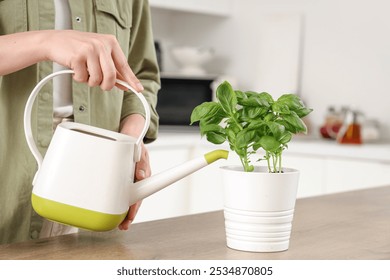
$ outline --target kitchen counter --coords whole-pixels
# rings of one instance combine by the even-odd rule
[[[368,142],[361,145],[345,144],[340,144],[333,140],[325,139],[307,135],[295,135],[285,151],[286,155],[292,154],[293,155],[316,156],[327,158],[333,158],[354,159],[359,160],[380,162],[390,164],[390,142],[386,141]],[[221,145],[215,145],[208,142],[205,137],[201,138],[198,127],[194,126],[162,126],[157,140],[148,146],[149,150],[158,149],[160,148],[198,146],[207,147],[211,150],[221,148],[228,149],[228,145],[225,143]]]
[[[63,236],[7,245],[0,246],[0,259],[155,259],[212,259],[216,260],[231,259],[272,259],[329,260],[352,259],[359,260],[390,259],[390,186],[307,198],[297,200],[289,251],[274,253],[252,253],[233,250],[226,247],[225,240],[223,212],[218,211],[135,224],[126,232],[116,230],[104,233],[84,232]]]

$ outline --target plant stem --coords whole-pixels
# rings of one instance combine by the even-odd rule
[[[240,155],[240,160],[244,168],[244,171],[247,172],[249,171],[249,165],[248,154],[247,154],[249,147],[246,147],[245,153],[246,152],[245,156],[241,157]],[[235,118],[234,113],[230,115],[230,118],[232,118],[234,122],[242,132],[243,128],[237,119]]]
[[[277,165],[277,158],[276,154],[272,154],[273,158],[273,172],[276,173],[277,171],[276,167]]]
[[[244,167],[244,171],[247,172],[249,171],[249,163],[248,156],[246,155],[242,157],[240,155],[240,160],[243,167]]]
[[[239,156],[241,163],[244,168],[244,171],[246,171],[246,167],[245,162],[243,157]]]
[[[270,157],[269,152],[266,152],[266,156],[265,156],[267,161],[268,169],[269,174],[271,171],[270,161]]]

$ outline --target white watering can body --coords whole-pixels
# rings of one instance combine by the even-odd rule
[[[149,126],[150,120],[150,113],[148,105],[144,97],[122,81],[117,82],[129,89],[140,98],[145,110],[146,121],[145,126],[141,134],[137,139],[123,134],[83,124],[71,122],[60,123],[56,129],[44,159],[43,159],[36,146],[32,135],[31,124],[31,111],[36,96],[44,84],[57,75],[74,73],[70,70],[66,70],[51,74],[45,78],[34,88],[26,105],[24,120],[25,133],[28,145],[38,163],[38,170],[33,181],[32,204],[35,211],[40,215],[50,220],[85,229],[99,231],[106,231],[116,228],[126,216],[130,205],[139,201],[220,158],[227,158],[228,152],[223,150],[217,150],[141,181],[134,183],[134,173],[136,162],[140,160],[141,148],[141,142]]]

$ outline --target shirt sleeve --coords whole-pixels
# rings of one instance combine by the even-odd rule
[[[158,65],[154,45],[153,35],[151,23],[151,18],[149,6],[147,0],[134,1],[133,8],[133,22],[132,24],[128,60],[130,66],[136,76],[141,82],[144,88],[143,94],[150,105],[151,117],[150,127],[145,137],[144,142],[146,143],[154,141],[157,137],[158,129],[158,115],[156,110],[157,100],[157,94],[160,87],[160,78]],[[131,114],[137,113],[144,115],[143,107],[140,101],[135,95],[125,91],[124,95],[121,115],[122,119]]]

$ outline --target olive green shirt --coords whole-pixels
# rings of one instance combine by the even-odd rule
[[[38,237],[42,224],[42,219],[32,210],[31,203],[32,180],[38,166],[27,146],[23,128],[23,114],[26,101],[34,86],[43,78],[52,72],[52,62],[46,61],[0,78],[0,244],[27,240]],[[145,88],[143,93],[150,105],[152,114],[150,127],[145,138],[145,142],[153,141],[157,137],[158,117],[156,112],[157,92],[160,87],[160,83],[151,27],[150,11],[147,0],[69,0],[73,29],[81,31],[115,34],[133,71]],[[133,113],[143,113],[142,105],[134,94],[122,91],[116,88],[109,92],[104,92],[98,87],[89,88],[86,84],[73,82],[74,121],[112,130],[118,131],[121,119]],[[54,1],[30,0],[0,0],[0,36],[12,33],[34,30],[54,29]],[[53,107],[52,98],[52,83],[50,82],[43,87],[36,100],[33,111],[32,124],[35,139],[40,152],[44,154],[50,142],[53,133],[52,124]]]

